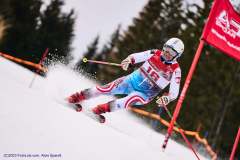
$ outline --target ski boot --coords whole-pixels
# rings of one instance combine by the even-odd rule
[[[77,112],[81,112],[82,111],[82,107],[80,103],[79,105],[80,102],[86,99],[83,93],[84,92],[75,92],[77,93],[70,95],[72,96],[70,96],[65,99],[69,102],[67,103],[74,104],[75,108],[75,109]]]
[[[95,115],[97,119],[100,123],[104,123],[106,120],[104,116],[101,114],[108,112],[110,112],[110,107],[109,103],[104,103],[106,104],[101,104],[92,109],[92,111]]]

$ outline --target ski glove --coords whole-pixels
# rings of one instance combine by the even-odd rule
[[[121,66],[123,70],[127,71],[129,67],[129,66],[132,62],[130,57],[129,56],[121,62]]]
[[[163,96],[159,98],[158,98],[156,102],[159,106],[167,106],[165,105],[169,104],[170,100],[168,96]]]

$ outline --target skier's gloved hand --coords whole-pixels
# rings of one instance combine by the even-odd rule
[[[121,66],[123,70],[127,71],[129,67],[130,64],[132,64],[131,56],[130,58],[129,56],[121,62]]]
[[[158,98],[156,102],[159,106],[167,106],[165,105],[169,104],[170,101],[169,96],[163,96],[159,98]]]

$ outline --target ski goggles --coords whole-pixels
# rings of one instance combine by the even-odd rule
[[[169,55],[174,58],[179,54],[170,46],[164,45],[163,48],[163,52],[167,53],[165,54],[171,54]]]

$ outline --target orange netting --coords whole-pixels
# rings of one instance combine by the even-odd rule
[[[17,58],[4,53],[0,52],[0,56],[4,57],[15,62],[30,66],[34,68],[38,69],[43,72],[47,72],[47,69],[39,64],[36,64],[32,62],[20,59],[21,58]]]

